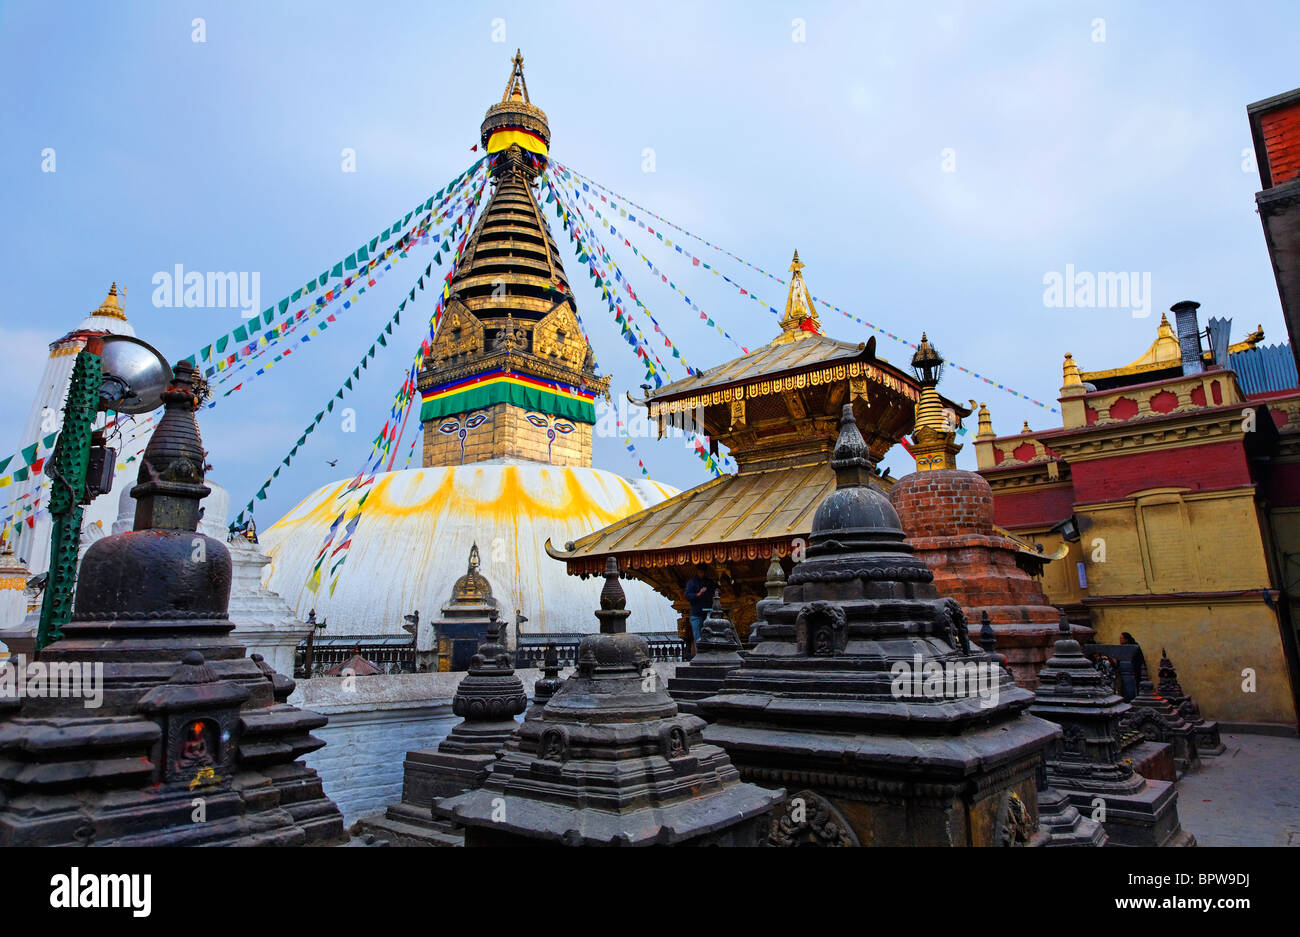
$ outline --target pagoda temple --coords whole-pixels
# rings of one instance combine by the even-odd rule
[[[1060,395],[1062,426],[998,436],[983,411],[975,444],[979,470],[993,490],[995,522],[1048,553],[1064,550],[1066,558],[1047,567],[1042,582],[1049,601],[1066,609],[1072,621],[1094,627],[1098,643],[1115,645],[1126,631],[1152,655],[1164,647],[1181,663],[1180,681],[1208,717],[1226,726],[1267,726],[1295,731],[1300,671],[1296,640],[1294,562],[1300,545],[1300,396],[1291,349],[1287,344],[1264,346],[1259,328],[1240,341],[1230,342],[1231,319],[1210,318],[1202,331],[1195,302],[1179,302],[1160,320],[1153,345],[1129,365],[1086,372],[1066,353]]]
[[[351,477],[316,490],[260,537],[273,561],[268,583],[304,616],[311,608],[347,634],[402,634],[402,621],[414,611],[426,610],[417,632],[417,652],[430,657],[437,642],[427,610],[440,608],[464,569],[461,562],[476,543],[505,621],[519,610],[528,621],[531,641],[587,629],[591,612],[542,550],[548,538],[561,542],[619,520],[675,494],[676,490],[646,479],[629,479],[591,467],[595,398],[608,394],[609,377],[599,376],[555,242],[542,215],[535,186],[546,163],[551,134],[545,112],[531,101],[518,52],[501,99],[489,106],[478,136],[487,155],[490,195],[464,243],[440,321],[418,379],[424,440],[422,468],[378,473],[351,541],[346,570],[330,589],[307,587],[322,542],[346,499]],[[670,606],[641,583],[629,583],[628,600],[638,626],[649,632],[673,633],[675,616]]]
[[[766,595],[764,585],[773,550],[783,559],[786,571],[811,532],[812,514],[836,483],[829,464],[843,405],[850,404],[875,462],[913,428],[920,387],[911,375],[876,356],[874,337],[865,343],[844,342],[824,335],[796,251],[790,267],[789,292],[778,335],[763,348],[655,390],[642,401],[661,438],[669,426],[700,425],[715,445],[726,445],[737,464],[737,472],[719,477],[557,548],[554,540],[546,545],[550,556],[565,561],[570,575],[599,575],[609,557],[616,557],[625,575],[645,581],[673,603],[685,622],[688,608],[682,592],[697,563],[710,564],[737,631],[743,639],[755,617],[755,603]],[[945,399],[942,404],[963,417],[971,411]]]

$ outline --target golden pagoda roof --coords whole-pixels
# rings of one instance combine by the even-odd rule
[[[584,572],[587,565],[603,567],[604,558],[609,555],[628,556],[628,569],[736,558],[735,550],[766,558],[774,545],[784,555],[793,537],[809,533],[815,508],[835,487],[836,478],[828,462],[822,462],[738,475],[725,474],[574,541],[561,551],[547,542],[546,551],[553,558],[568,561],[570,574]]]
[[[1166,315],[1162,314],[1155,341],[1142,356],[1125,366],[1107,370],[1088,372],[1080,371],[1080,377],[1083,382],[1092,382],[1111,378],[1135,375],[1164,370],[1177,366],[1181,363],[1181,350],[1174,330],[1168,321]]]

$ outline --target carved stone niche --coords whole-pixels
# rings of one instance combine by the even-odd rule
[[[800,612],[796,621],[796,645],[798,654],[802,656],[832,656],[843,650],[847,639],[846,618],[843,608],[836,604],[825,601],[813,601]]]
[[[780,816],[771,826],[768,838],[769,845],[782,847],[805,846],[853,847],[860,845],[851,825],[836,807],[814,791],[803,790],[788,798],[782,806]]]
[[[237,751],[240,706],[249,698],[250,692],[235,682],[219,679],[205,663],[201,652],[190,650],[167,683],[157,686],[138,702],[139,710],[159,724],[161,732],[154,754],[155,782],[169,788],[182,787],[193,791],[229,782]]]

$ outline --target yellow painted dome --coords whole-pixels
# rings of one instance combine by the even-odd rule
[[[521,628],[525,634],[590,632],[596,629],[599,586],[567,575],[564,564],[545,555],[545,540],[561,545],[675,495],[678,490],[652,481],[630,480],[607,471],[518,460],[496,460],[459,466],[420,468],[377,475],[332,597],[327,579],[314,594],[305,586],[326,536],[341,507],[336,499],[348,483],[347,478],[317,490],[259,537],[272,560],[266,584],[304,616],[315,607],[318,619],[328,619],[328,634],[402,634],[403,616],[419,609],[421,628],[440,617],[472,546],[477,544],[483,573],[500,605],[502,619],[513,624],[516,608],[530,620]],[[670,603],[643,583],[626,581],[630,631],[676,632],[677,614]]]

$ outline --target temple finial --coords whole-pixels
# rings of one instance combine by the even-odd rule
[[[801,272],[804,266],[795,249],[789,270],[791,274],[785,311],[780,323],[782,331],[774,340],[774,344],[783,344],[820,333],[820,322],[812,299],[804,282]]]

